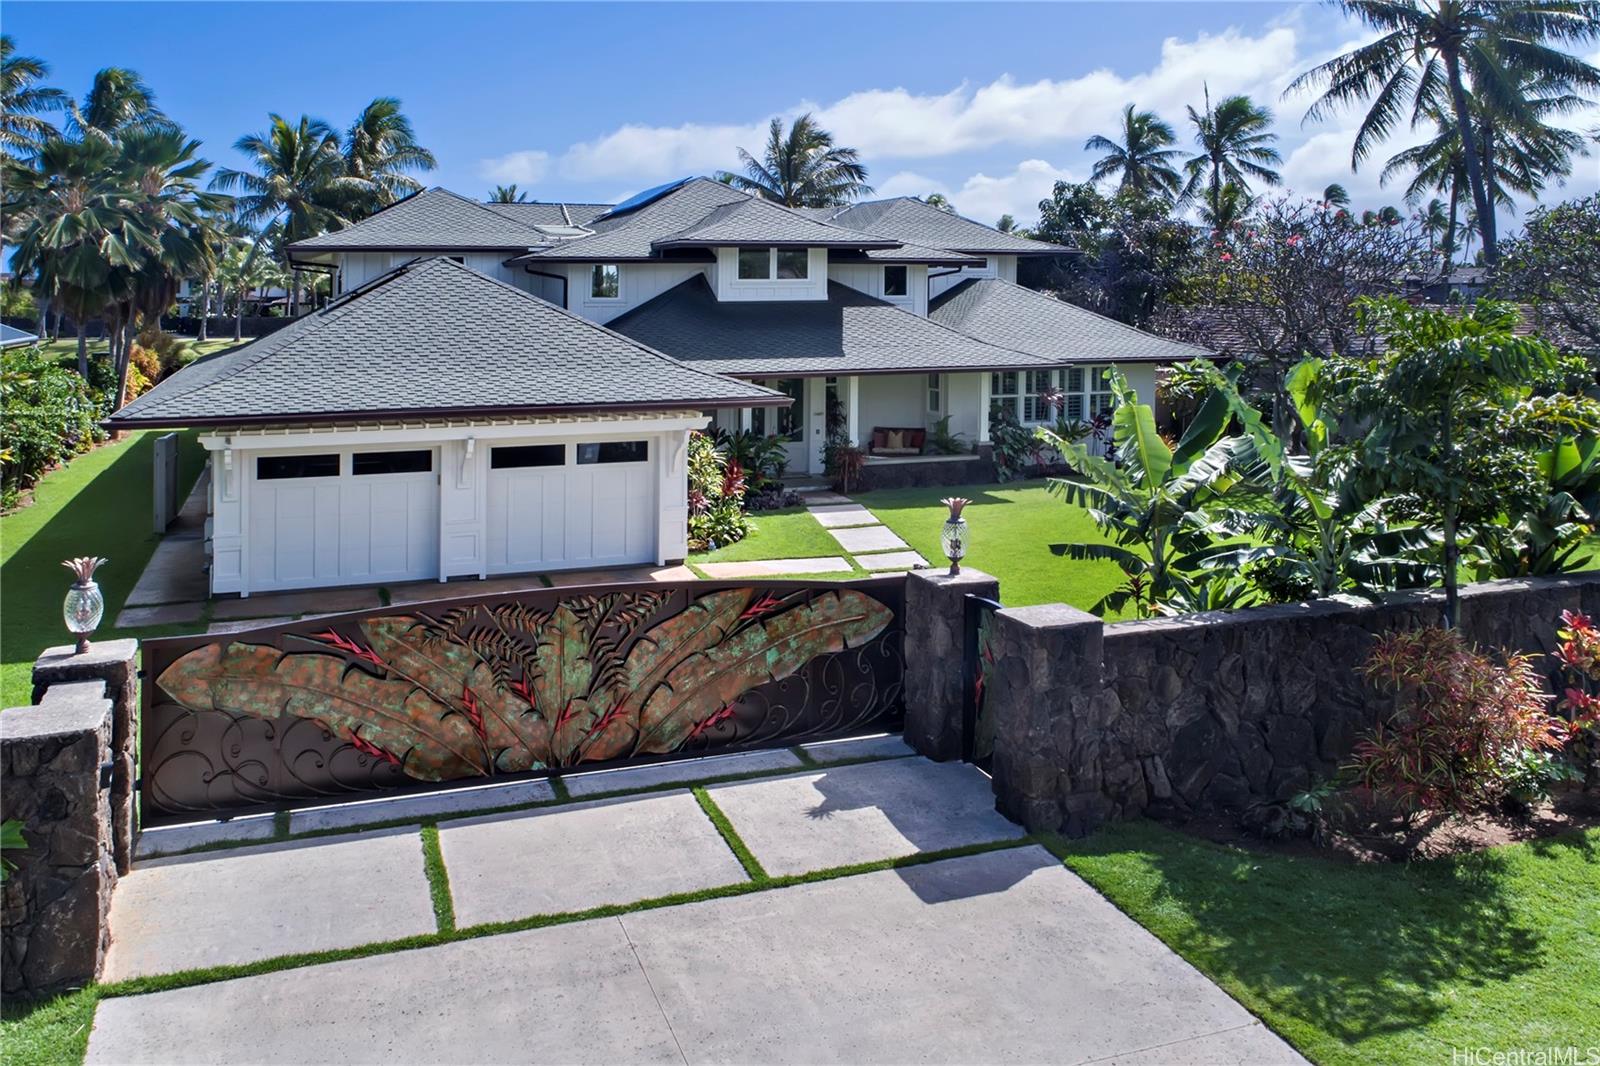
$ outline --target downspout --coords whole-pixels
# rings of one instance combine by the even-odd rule
[[[531,275],[557,280],[561,283],[561,308],[570,310],[568,295],[569,289],[569,278],[563,274],[556,274],[537,270],[524,266],[525,272]]]

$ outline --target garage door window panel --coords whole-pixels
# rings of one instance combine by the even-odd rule
[[[648,441],[644,440],[634,441],[611,441],[579,444],[577,451],[577,463],[583,465],[632,463],[649,461]]]
[[[393,474],[432,473],[433,454],[431,450],[406,450],[402,451],[356,452],[352,457],[352,473],[356,476],[367,476]]]
[[[566,446],[561,444],[537,445],[498,447],[491,450],[491,469],[517,469],[543,467],[558,467],[566,464]]]
[[[321,454],[270,456],[257,457],[256,478],[261,481],[332,477],[337,477],[340,472],[340,456],[336,453]]]

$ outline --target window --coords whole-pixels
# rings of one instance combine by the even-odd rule
[[[781,280],[802,280],[808,277],[809,254],[806,248],[792,249],[776,249],[776,277]]]
[[[592,266],[591,279],[591,299],[620,299],[620,267],[616,264],[596,264]]]
[[[886,297],[905,297],[908,293],[908,267],[904,265],[889,265],[884,267],[883,293]]]
[[[352,457],[352,473],[356,476],[430,472],[432,468],[432,450],[420,450],[365,452],[354,453]]]
[[[760,436],[774,435],[796,443],[803,441],[803,426],[801,420],[800,409],[803,399],[804,383],[802,378],[761,381],[757,383],[781,392],[792,399],[792,404],[772,409],[756,408],[751,411],[751,431]]]
[[[1062,417],[1076,421],[1085,421],[1110,413],[1116,406],[1110,383],[1110,366],[1074,366],[1061,371],[1062,393]]]
[[[980,257],[975,265],[965,268],[974,272],[979,272],[988,270],[989,266],[989,259]]]
[[[941,374],[931,373],[927,375],[927,410],[937,413],[942,411]]]
[[[1026,376],[1022,420],[1027,423],[1042,423],[1054,421],[1055,416],[1055,407],[1052,401],[1060,398],[1055,393],[1055,375],[1053,371],[1027,371]]]
[[[492,469],[505,469],[560,466],[565,465],[565,445],[559,444],[495,447],[491,449],[490,464]]]
[[[737,276],[742,280],[768,280],[771,276],[771,248],[740,248],[738,254]]]
[[[447,258],[456,263],[465,265],[465,257],[457,255],[455,256],[448,256]]]
[[[991,373],[991,407],[1005,412],[1020,422],[1019,374],[1013,371]]]
[[[1115,401],[1110,382],[1110,367],[1092,367],[1090,374],[1089,401],[1088,407],[1091,417],[1097,417],[1102,414],[1108,414],[1115,408]]]
[[[804,248],[740,248],[737,253],[737,277],[741,280],[803,280],[809,277],[809,251]]]
[[[578,444],[577,449],[577,464],[584,465],[642,462],[648,460],[648,440],[614,441]]]
[[[1080,421],[1085,419],[1084,390],[1084,371],[1082,367],[1073,367],[1065,370],[1064,401],[1063,417],[1069,420]]]
[[[337,477],[340,470],[340,456],[335,453],[323,454],[261,457],[257,458],[256,480],[270,480],[327,477]]]

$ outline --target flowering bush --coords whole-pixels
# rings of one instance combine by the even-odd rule
[[[742,539],[748,533],[749,525],[742,506],[746,483],[743,470],[737,460],[729,461],[706,433],[691,433],[688,455],[689,546],[695,550],[707,550]]]
[[[1567,734],[1566,723],[1547,711],[1551,700],[1529,655],[1509,654],[1500,662],[1467,643],[1455,629],[1427,628],[1386,635],[1378,640],[1362,672],[1371,684],[1400,696],[1396,713],[1356,745],[1352,768],[1359,783],[1412,809],[1465,813],[1503,802],[1516,790],[1524,789],[1529,754],[1559,751]]]
[[[58,366],[36,348],[8,350],[0,358],[0,399],[4,408],[4,418],[0,420],[0,500],[6,508],[13,506],[22,491],[32,486],[46,471],[91,446],[104,435],[96,422],[101,412],[99,402],[82,376]]]
[[[1561,642],[1553,656],[1562,664],[1568,683],[1558,708],[1567,716],[1567,751],[1584,772],[1585,788],[1592,789],[1600,784],[1600,716],[1600,633],[1589,616],[1580,612],[1563,611],[1558,636]]]

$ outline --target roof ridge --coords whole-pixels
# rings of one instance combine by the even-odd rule
[[[510,217],[495,210],[488,204],[462,195],[441,186],[435,186],[427,191],[438,191],[470,205],[498,219],[510,222],[515,225],[525,229],[531,234],[541,238],[545,237],[537,229],[518,220]]]

